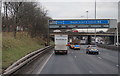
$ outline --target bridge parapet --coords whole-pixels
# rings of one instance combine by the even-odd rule
[[[50,32],[50,35],[61,34],[76,35],[80,35],[85,36],[91,35],[92,37],[93,35],[100,36],[114,36],[115,34],[116,33],[111,33],[105,32],[106,33],[101,33],[97,32],[97,33],[92,32],[94,33],[81,32]]]

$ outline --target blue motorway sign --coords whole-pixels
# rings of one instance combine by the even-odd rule
[[[90,20],[51,20],[50,19],[49,24],[58,24],[56,25],[61,24],[88,24],[86,25],[91,24],[100,24],[98,25],[103,24],[109,24],[109,20],[95,20],[97,19],[93,20],[92,19]]]
[[[49,28],[53,29],[51,28],[56,29],[60,29],[58,28],[62,29],[73,28],[109,28],[110,21],[108,20],[110,19],[91,19],[89,20],[49,20]]]

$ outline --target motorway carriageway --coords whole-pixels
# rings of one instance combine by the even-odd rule
[[[17,72],[16,74],[118,74],[118,51],[108,50],[109,49],[98,48],[98,49],[100,53],[99,55],[86,54],[86,50],[84,49],[88,46],[86,45],[81,45],[81,50],[73,50],[68,48],[69,52],[67,55],[55,55],[53,52],[53,50],[41,58],[39,57],[31,63],[30,63],[22,68],[22,69]]]

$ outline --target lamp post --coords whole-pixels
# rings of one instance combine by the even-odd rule
[[[88,11],[86,11],[87,15],[87,20],[88,18]]]
[[[86,11],[87,15],[87,20],[88,18],[88,11]],[[87,27],[87,31],[88,33],[88,29]]]
[[[117,26],[115,29],[114,40],[114,46],[116,45],[116,41],[117,37],[116,39],[117,35]]]
[[[117,30],[116,28],[117,34],[117,48],[119,45],[119,38],[118,33],[119,35],[118,30],[118,24],[117,26]]]
[[[96,18],[96,0],[95,1],[95,20]]]
[[[95,20],[96,18],[96,0],[95,1]],[[96,27],[95,29],[95,46],[96,44]]]

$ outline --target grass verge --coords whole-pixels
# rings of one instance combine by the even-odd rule
[[[4,70],[13,63],[27,54],[36,50],[40,48],[43,48],[44,46],[44,41],[40,38],[30,38],[29,35],[28,37],[26,33],[22,33],[21,35],[21,33],[17,33],[16,39],[12,37],[14,36],[12,35],[14,34],[5,32],[3,33],[2,46],[3,44],[2,51],[2,69]]]

